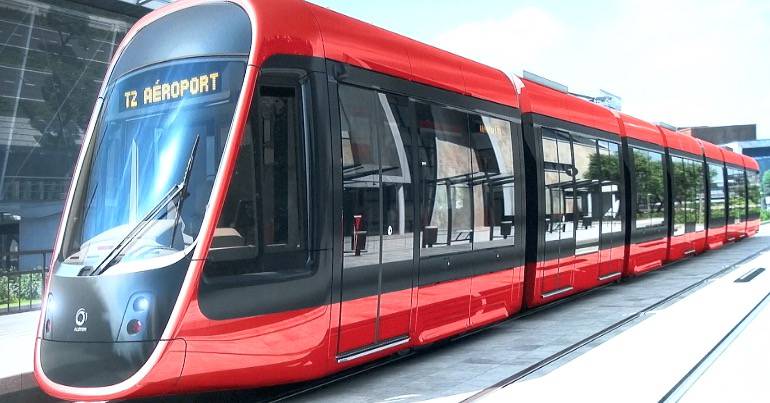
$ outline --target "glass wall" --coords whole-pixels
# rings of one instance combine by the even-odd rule
[[[135,19],[64,1],[53,3],[23,0],[0,0],[0,248],[1,270],[34,269],[42,267],[50,256],[63,204],[84,132],[111,55]]]

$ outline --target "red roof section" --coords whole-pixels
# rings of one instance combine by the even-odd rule
[[[621,126],[621,134],[622,136],[639,140],[665,147],[666,143],[660,130],[655,126],[648,122],[620,112],[614,112],[615,115]]]
[[[517,93],[509,78],[501,71],[436,48],[400,35],[313,4],[302,2],[310,9],[316,20],[322,36],[326,58],[416,82],[472,96],[512,107],[519,108],[519,102]]]
[[[535,113],[568,121],[612,133],[620,134],[620,128],[617,121],[609,109],[568,94],[544,86],[528,80],[522,80],[524,86],[521,91],[520,100],[522,113]]]
[[[743,155],[742,156],[744,162],[744,166],[748,169],[759,171],[760,168],[756,160],[750,157]]]
[[[725,163],[730,163],[739,166],[744,166],[744,164],[742,156],[727,149],[722,148],[721,150],[724,158]]]
[[[709,142],[702,140],[698,139],[697,141],[701,146],[703,150],[705,157],[713,159],[719,161],[724,161],[724,157],[722,153],[721,148]]]
[[[703,155],[703,151],[700,145],[696,139],[690,136],[684,135],[661,126],[657,126],[664,137],[667,147],[692,154],[702,157]]]

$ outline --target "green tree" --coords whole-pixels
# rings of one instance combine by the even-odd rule
[[[586,173],[586,179],[592,180],[605,181],[620,182],[620,175],[619,162],[617,157],[612,155],[595,154],[591,154],[588,170]]]
[[[695,161],[678,157],[672,157],[672,172],[674,219],[675,224],[695,223],[705,215],[704,203],[705,195],[705,190],[703,164]]]
[[[648,153],[634,150],[634,159],[635,171],[637,179],[636,186],[636,192],[640,195],[652,195],[659,204],[658,210],[662,209],[662,199],[660,198],[664,193],[664,187],[662,163],[660,160],[651,158]]]

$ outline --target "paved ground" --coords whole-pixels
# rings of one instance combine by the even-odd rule
[[[770,276],[760,275],[747,282],[736,281],[770,262],[770,250],[718,278],[711,278],[695,291],[673,303],[657,305],[629,328],[608,338],[588,351],[577,352],[572,361],[560,360],[548,374],[534,374],[484,396],[479,402],[536,401],[550,402],[571,401],[616,402],[620,396],[627,403],[670,402],[743,402],[768,401],[766,382],[770,361],[770,350],[766,341],[770,323],[770,314],[762,325],[761,317],[749,315],[769,303]]]
[[[684,397],[683,402],[723,401],[746,402],[762,398],[768,401],[767,382],[767,376],[770,372],[770,347],[767,342],[770,331],[770,308],[766,305],[759,309],[757,314],[718,357],[695,382]]]
[[[596,290],[573,300],[527,317],[509,321],[498,326],[348,379],[303,396],[297,401],[360,402],[394,402],[438,399],[454,401],[493,384],[594,333],[599,330],[656,302],[705,277],[770,246],[770,226],[765,226],[760,235],[723,248],[622,283]],[[0,317],[0,402],[13,401],[27,402],[44,400],[36,389],[28,389],[30,379],[17,375],[31,370],[32,342],[38,313],[34,312]],[[232,395],[209,396],[217,402],[226,399]],[[2,395],[20,387],[28,390],[21,393]],[[9,379],[20,379],[9,388]]]
[[[0,402],[27,402],[34,396],[40,397],[36,390],[36,384],[32,376],[33,364],[34,337],[40,312],[34,311],[0,316]]]

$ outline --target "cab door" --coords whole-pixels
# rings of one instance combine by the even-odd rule
[[[408,335],[411,316],[414,269],[414,200],[411,132],[407,125],[408,99],[362,88],[339,84],[339,94],[342,159],[342,266],[338,358],[351,357],[386,344],[405,340]]]

